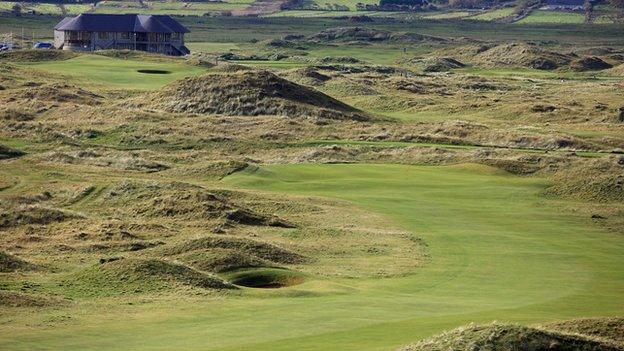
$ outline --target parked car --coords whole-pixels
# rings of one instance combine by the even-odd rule
[[[12,49],[13,48],[12,44],[6,43],[0,43],[0,51],[7,51]]]
[[[53,47],[54,46],[50,43],[44,42],[38,42],[33,45],[34,50],[35,49],[52,49]]]

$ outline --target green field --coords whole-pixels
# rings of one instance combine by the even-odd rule
[[[533,12],[528,16],[517,22],[518,24],[541,23],[556,23],[573,24],[577,24],[584,23],[584,16],[579,13],[571,13],[565,12],[537,10]]]
[[[484,166],[427,167],[387,165],[281,165],[264,167],[254,172],[244,172],[225,178],[224,186],[281,194],[335,198],[383,215],[427,242],[431,260],[425,267],[408,276],[380,279],[321,279],[277,291],[248,291],[243,298],[186,303],[120,307],[108,311],[100,307],[100,318],[92,319],[81,313],[70,325],[35,331],[26,329],[0,336],[3,345],[11,350],[51,349],[80,350],[165,349],[188,350],[388,350],[461,324],[494,320],[526,322],[540,322],[580,316],[620,314],[624,312],[621,296],[624,287],[623,258],[624,237],[597,229],[587,219],[557,211],[561,204],[538,196],[546,184],[542,180],[515,177]]]
[[[100,3],[93,12],[98,13],[130,13],[153,14],[184,15],[197,16],[201,16],[206,13],[213,12],[242,9],[248,6],[252,2],[248,0],[232,0],[234,1],[212,2],[192,2],[188,3],[182,2],[173,2],[159,1],[147,2],[142,7],[139,3],[128,1],[108,1],[104,3]]]
[[[438,13],[426,14],[424,17],[428,19],[456,19],[465,17],[470,16],[471,13],[467,11],[452,11],[450,12],[442,12]]]
[[[239,45],[236,43],[226,43],[204,42],[192,42],[187,44],[187,47],[193,52],[197,51],[209,53],[220,53],[227,52],[231,50],[238,49]]]
[[[148,60],[123,60],[97,55],[86,55],[62,61],[52,61],[30,64],[29,66],[49,72],[70,76],[72,80],[87,86],[95,86],[99,88],[113,89],[152,90],[172,81],[187,76],[201,73],[205,69],[184,64],[183,62],[178,63],[166,62],[152,62]],[[152,74],[138,73],[140,69],[151,69],[168,71],[168,74]]]
[[[470,18],[471,19],[481,20],[488,21],[499,19],[508,16],[512,14],[514,10],[513,8],[503,8],[501,9],[494,10],[492,11],[488,11]]]
[[[22,12],[28,12],[35,11],[37,14],[61,16],[63,12],[60,5],[52,3],[19,3],[22,9]],[[87,4],[65,4],[64,7],[67,14],[74,15],[90,11],[92,10],[92,6]],[[3,1],[0,4],[0,12],[10,12],[13,6],[19,2]]]

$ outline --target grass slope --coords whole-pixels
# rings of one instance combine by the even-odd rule
[[[384,215],[426,240],[432,261],[414,274],[401,277],[321,280],[317,278],[284,290],[245,291],[245,298],[167,303],[131,307],[122,320],[116,311],[104,312],[96,319],[76,312],[72,323],[42,330],[25,329],[0,333],[0,342],[6,350],[46,349],[84,350],[159,349],[194,350],[389,350],[469,322],[488,322],[495,319],[518,322],[548,322],[571,317],[623,314],[621,293],[624,289],[623,256],[624,238],[593,227],[586,218],[563,214],[550,202],[537,197],[546,184],[542,180],[514,177],[484,166],[425,167],[390,165],[276,165],[237,173],[225,179],[224,185],[277,193],[338,198]]]

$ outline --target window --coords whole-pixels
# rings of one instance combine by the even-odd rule
[[[108,39],[108,32],[99,32],[98,34],[98,38],[101,39]]]
[[[130,33],[128,32],[121,32],[120,35],[120,39],[130,39]]]
[[[171,37],[173,40],[177,40],[180,39],[180,33],[172,33]]]

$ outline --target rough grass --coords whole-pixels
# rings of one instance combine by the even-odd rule
[[[54,208],[50,208],[36,205],[25,205],[14,207],[2,206],[5,205],[0,203],[0,229],[13,227],[23,225],[29,225],[33,224],[42,225],[58,222],[80,217],[79,215]]]
[[[23,103],[34,100],[61,103],[70,102],[80,104],[96,104],[100,103],[102,97],[87,90],[73,85],[59,83],[47,84],[40,84],[36,83],[22,88],[14,89],[7,89],[3,97],[5,99]]]
[[[542,326],[543,328],[567,333],[571,333],[583,335],[619,344],[624,348],[624,318],[615,318],[591,318],[570,320],[546,324]]]
[[[73,164],[88,165],[133,171],[137,171],[149,173],[158,172],[169,169],[169,166],[160,162],[152,161],[144,159],[135,155],[122,154],[111,152],[102,152],[91,150],[82,150],[73,152],[54,152],[42,155],[41,161],[54,163]],[[87,131],[84,133],[87,138],[93,138],[97,137],[97,132],[91,131]]]
[[[179,113],[195,113],[252,116],[263,115],[273,115],[338,119],[367,119],[363,113],[352,107],[315,90],[286,80],[266,71],[238,71],[230,74],[209,74],[197,77],[188,78],[175,82],[152,94],[135,100],[136,105]]]
[[[196,270],[184,265],[163,260],[155,259],[118,258],[113,260],[104,260],[103,262],[66,277],[64,281],[70,295],[85,296],[111,296],[140,293],[151,293],[171,290],[179,286],[187,286],[206,289],[233,289],[232,285],[213,275]]]
[[[594,160],[590,162],[585,162],[564,168],[553,175],[554,180],[554,184],[545,191],[546,194],[569,198],[582,199],[588,201],[621,203],[624,199],[624,164],[619,163],[619,157],[613,157],[606,160]]]
[[[14,158],[24,155],[22,151],[0,144],[0,160]]]
[[[420,69],[424,72],[440,72],[449,71],[453,69],[465,67],[465,64],[451,57],[433,57],[429,58],[420,59],[422,58],[409,59],[402,61],[414,65]]]
[[[228,248],[211,247],[199,250],[191,250],[190,252],[177,255],[177,259],[191,266],[201,270],[220,273],[242,268],[259,267],[266,267],[275,265],[275,263],[258,258],[254,252],[248,253],[235,248]]]
[[[495,46],[479,53],[475,57],[475,61],[482,66],[491,67],[501,66],[526,67],[537,69],[552,70],[569,64],[572,59],[569,55],[561,54],[556,52],[543,49],[533,44],[519,43],[513,43],[509,44],[503,44]]]
[[[19,292],[13,291],[0,290],[0,306],[4,308],[16,308],[20,309],[27,308],[38,308],[55,306],[56,307],[64,302],[64,301],[39,295],[32,295]]]
[[[310,260],[309,259],[297,253],[279,247],[269,243],[242,238],[222,236],[210,236],[190,240],[182,243],[177,244],[171,247],[163,248],[164,255],[175,255],[186,254],[192,252],[204,252],[217,249],[217,256],[221,250],[227,250],[246,255],[240,263],[235,263],[219,269],[224,270],[245,267],[246,262],[256,263],[265,262],[272,264],[289,264],[302,263]],[[219,266],[223,264],[216,261],[209,265]]]
[[[577,71],[595,71],[608,69],[614,67],[605,61],[598,57],[593,56],[589,56],[573,60],[570,64],[570,69]]]
[[[624,76],[624,64],[621,64],[617,66],[608,71],[611,74],[619,76]]]
[[[503,350],[526,351],[552,350],[563,351],[619,351],[623,349],[621,346],[607,341],[597,340],[587,336],[569,334],[548,330],[517,325],[493,324],[489,325],[473,325],[457,329],[407,347],[402,349],[406,351],[440,351],[453,350],[462,351],[477,350],[488,351]]]
[[[15,62],[32,62],[53,61],[66,60],[72,58],[77,55],[69,51],[55,50],[13,50],[0,53],[0,61]]]
[[[394,32],[383,30],[360,27],[344,27],[342,28],[334,28],[322,31],[307,38],[308,41],[324,43],[331,42],[392,42],[415,43],[421,43],[425,42],[432,43],[440,43],[449,41],[445,38],[405,32]]]
[[[18,271],[27,270],[34,268],[34,265],[20,258],[3,251],[0,251],[0,273],[6,273]]]
[[[252,225],[262,225],[280,227],[291,227],[289,223],[275,216],[260,214],[231,202],[224,196],[206,189],[200,186],[179,182],[168,182],[164,183],[148,182],[125,181],[120,184],[109,189],[99,198],[94,201],[94,205],[120,209],[124,211],[130,211],[133,215],[151,218],[173,218],[191,220],[198,220],[221,219],[234,223]]]

